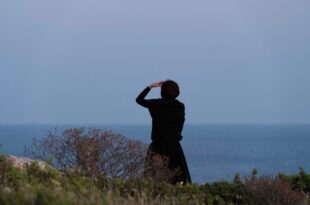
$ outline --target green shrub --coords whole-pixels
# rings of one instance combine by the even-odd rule
[[[278,176],[279,178],[292,184],[293,184],[294,188],[307,193],[310,193],[310,174],[307,174],[303,168],[301,166],[299,172],[300,173],[293,175],[286,175],[282,173],[279,173]]]
[[[241,179],[240,174],[235,175],[234,181],[220,181],[202,184],[179,184],[173,185],[159,182],[153,178],[141,178],[146,148],[144,144],[126,139],[122,136],[108,132],[103,132],[97,129],[91,129],[87,130],[81,129],[69,129],[60,135],[50,132],[48,136],[40,141],[35,140],[28,152],[32,156],[44,160],[58,169],[47,166],[43,169],[38,162],[34,162],[24,168],[15,168],[5,155],[0,155],[0,205],[11,205],[16,204],[37,205],[107,205],[111,204],[120,205],[169,205],[175,204],[198,205],[202,204],[209,205],[297,205],[304,203],[306,193],[310,191],[310,176],[301,167],[298,174],[292,175],[286,175],[279,173],[278,177],[258,177],[256,168],[252,171],[252,175]],[[115,163],[112,156],[117,156]],[[132,158],[133,160],[125,161]]]
[[[0,204],[6,205],[17,204],[34,204],[59,205],[64,204],[68,205],[79,204],[93,205],[100,204],[126,204],[130,205],[141,204],[159,205],[166,204],[183,204],[232,205],[253,205],[257,204],[262,205],[292,204],[297,205],[304,199],[298,192],[293,190],[288,182],[278,178],[250,176],[242,180],[238,174],[232,182],[222,181],[200,185],[196,184],[179,184],[173,185],[169,184],[159,183],[151,179],[131,179],[125,180],[118,178],[111,179],[104,177],[95,178],[86,176],[77,171],[73,171],[67,174],[62,174],[58,171],[53,169],[41,169],[36,161],[24,169],[20,169],[7,164],[3,172],[1,172],[2,182],[0,185]],[[299,178],[295,175],[289,176],[282,176],[287,180],[299,179],[307,173],[299,173]]]

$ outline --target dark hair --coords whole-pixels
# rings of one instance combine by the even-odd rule
[[[179,89],[179,87],[177,83],[171,80],[167,80],[163,82],[161,86],[161,94],[162,98],[165,98],[174,99],[178,97],[180,92]]]

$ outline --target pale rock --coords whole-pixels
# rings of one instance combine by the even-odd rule
[[[55,169],[46,163],[46,162],[38,160],[32,160],[28,158],[24,157],[18,157],[11,155],[7,155],[7,160],[12,163],[13,166],[22,169],[27,167],[31,165],[31,163],[36,162],[41,170],[45,170],[46,168],[50,168]]]

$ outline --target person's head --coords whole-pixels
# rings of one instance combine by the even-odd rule
[[[171,99],[175,99],[179,96],[180,90],[179,92],[179,87],[177,83],[171,80],[167,80],[163,82],[161,86],[161,94],[162,98]]]

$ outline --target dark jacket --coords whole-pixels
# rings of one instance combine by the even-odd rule
[[[167,99],[163,98],[159,99],[148,99],[150,100],[144,99],[149,92],[151,88],[147,87],[140,93],[136,99],[137,103],[142,106],[148,108],[149,111],[152,118],[152,133],[151,137],[153,142],[159,141],[163,141],[172,142],[179,141],[182,139],[182,135],[181,135],[185,119],[185,108],[184,104],[175,99]]]

